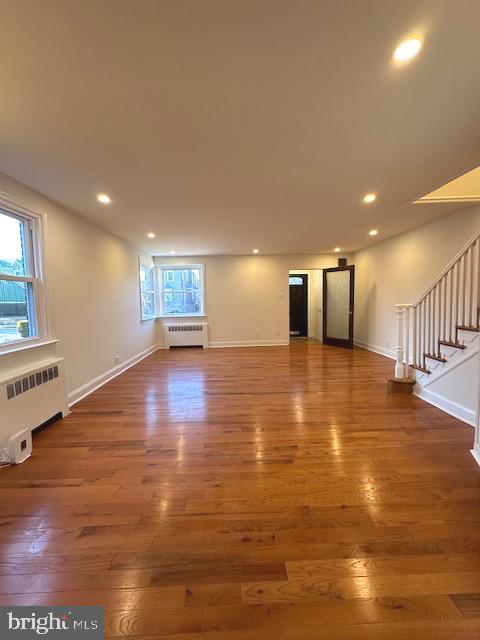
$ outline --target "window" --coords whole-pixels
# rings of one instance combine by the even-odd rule
[[[304,283],[302,278],[301,277],[291,276],[289,278],[289,285],[303,285]]]
[[[40,270],[38,262],[39,242],[39,219],[22,214],[6,208],[0,208],[0,349],[11,343],[19,343],[25,340],[41,337],[44,330],[43,312],[39,313],[40,305],[41,285]]]
[[[191,265],[187,266],[159,266],[159,278],[161,306],[161,315],[166,316],[197,316],[204,315],[204,302],[203,269],[203,265]]]
[[[141,303],[141,316],[142,320],[154,318],[156,314],[154,276],[153,268],[142,265],[140,265],[140,281]]]

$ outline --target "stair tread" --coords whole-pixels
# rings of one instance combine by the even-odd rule
[[[427,374],[430,374],[431,372],[429,369],[422,367],[419,365],[417,365],[413,364],[409,366],[412,368],[421,371]]]
[[[466,348],[465,345],[459,343],[447,341],[440,340],[439,343],[441,345],[449,346],[460,349],[464,349]]]
[[[469,331],[478,332],[480,331],[479,327],[475,326],[462,325],[458,325],[455,327],[459,330],[464,330]]]
[[[447,359],[441,356],[434,354],[424,353],[424,356],[435,360],[441,362],[446,363],[447,361]]]

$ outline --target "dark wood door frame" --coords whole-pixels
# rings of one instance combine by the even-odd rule
[[[353,349],[354,313],[354,295],[355,273],[355,265],[349,265],[347,266],[324,269],[323,272],[323,343],[329,345]],[[350,284],[349,315],[349,338],[347,339],[332,338],[327,336],[327,319],[328,297],[328,293],[327,274],[330,272],[345,271],[350,271]]]
[[[303,290],[304,294],[304,302],[305,300],[302,322],[302,327],[304,330],[299,333],[299,337],[308,337],[308,274],[296,273],[292,274],[289,274],[289,278],[292,277],[300,277],[303,281],[303,285],[289,285],[289,314],[290,312],[289,327],[291,332],[291,317],[292,313],[291,304],[291,291],[290,287],[301,286]]]

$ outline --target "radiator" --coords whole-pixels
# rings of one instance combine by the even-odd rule
[[[164,343],[167,348],[178,346],[201,346],[207,349],[208,345],[208,323],[186,323],[184,324],[164,324]]]
[[[31,366],[19,368],[0,375],[0,444],[5,446],[11,436],[26,429],[31,431],[59,413],[64,416],[68,414],[68,403],[63,358],[54,357],[37,363]]]

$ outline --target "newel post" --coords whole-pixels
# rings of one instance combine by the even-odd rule
[[[404,305],[396,305],[397,333],[396,359],[395,372],[395,379],[403,379],[407,376],[405,374],[404,357],[404,347],[403,324],[405,309]]]
[[[477,410],[475,431],[474,442],[474,446],[471,452],[476,461],[480,466],[480,351],[479,349],[478,359],[478,375],[479,377],[477,381]]]

